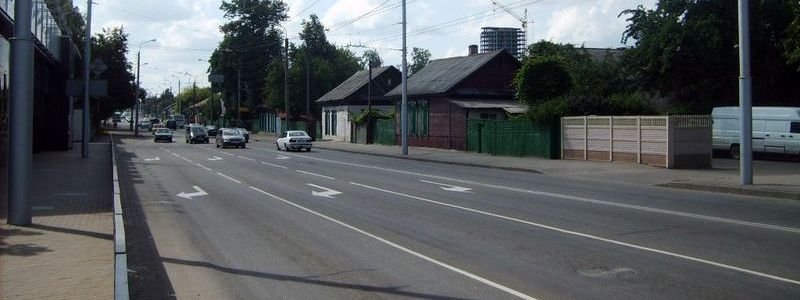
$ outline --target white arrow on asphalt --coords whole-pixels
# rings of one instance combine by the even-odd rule
[[[291,157],[285,156],[280,155],[276,157],[276,159],[281,160],[291,159],[289,158]]]
[[[143,159],[146,161],[159,161],[160,159],[157,155],[155,158],[151,158]]]
[[[324,197],[329,198],[335,198],[332,196],[336,195],[341,194],[341,192],[330,189],[320,186],[308,183],[307,185],[311,186],[316,188],[326,190],[322,192],[314,191],[312,191],[312,196]]]
[[[422,182],[428,183],[436,185],[439,185],[441,189],[448,191],[457,192],[462,192],[469,193],[472,188],[463,187],[446,184],[435,182],[424,180],[419,180]]]
[[[217,161],[222,160],[222,158],[217,156],[213,156],[213,157],[208,158],[208,160],[213,161]]]
[[[197,191],[193,193],[189,193],[183,192],[179,194],[176,195],[179,197],[181,197],[186,199],[190,199],[194,197],[209,195],[207,193],[199,187],[197,186],[193,186],[193,188]]]

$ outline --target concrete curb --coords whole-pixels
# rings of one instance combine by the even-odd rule
[[[111,144],[112,169],[113,179],[114,232],[115,265],[114,270],[114,300],[129,300],[127,268],[127,255],[124,224],[123,213],[121,201],[121,192],[119,186],[118,170],[116,160],[116,148],[113,134],[110,134]]]
[[[658,184],[655,186],[688,190],[703,191],[719,193],[734,194],[752,196],[776,198],[795,200],[800,200],[800,193],[795,193],[779,191],[762,190],[739,187],[718,186],[677,182],[669,182],[671,183]]]
[[[444,161],[440,160],[422,158],[406,157],[399,155],[383,154],[341,149],[324,147],[325,146],[313,146],[317,148],[334,151],[375,156],[392,158],[405,159],[417,161],[434,163],[455,165],[493,169],[522,172],[538,174],[545,174],[542,172],[534,169],[518,168],[514,167],[494,166],[482,164],[459,162]]]

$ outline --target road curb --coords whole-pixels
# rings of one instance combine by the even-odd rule
[[[114,300],[129,300],[127,268],[127,254],[123,213],[121,201],[121,191],[119,187],[118,167],[116,161],[116,146],[114,142],[114,136],[110,132],[110,143],[112,167],[113,202],[114,220],[114,249],[115,255],[114,278]]]
[[[669,183],[657,184],[655,186],[679,189],[702,191],[721,193],[764,197],[777,198],[800,201],[800,193],[796,193],[777,191],[762,190],[740,187],[716,186],[699,184],[676,182],[671,182]]]
[[[368,155],[382,157],[405,159],[417,161],[434,163],[455,165],[493,169],[509,171],[513,171],[537,174],[546,174],[534,169],[518,168],[514,167],[494,166],[474,163],[456,162],[438,160],[432,159],[409,157],[398,155],[384,154],[342,149],[325,147],[316,145],[315,148],[348,153]]]

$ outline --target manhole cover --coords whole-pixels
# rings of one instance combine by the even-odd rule
[[[624,267],[610,268],[606,266],[595,266],[587,268],[579,269],[577,271],[578,274],[588,277],[609,279],[607,278],[627,278],[636,275],[637,271],[633,269]]]

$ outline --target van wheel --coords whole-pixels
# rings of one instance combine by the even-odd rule
[[[740,157],[740,148],[739,144],[732,144],[730,148],[730,156],[734,159],[739,159]]]

